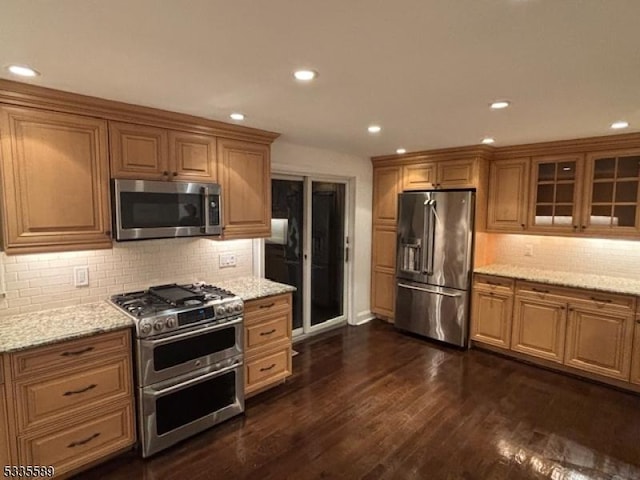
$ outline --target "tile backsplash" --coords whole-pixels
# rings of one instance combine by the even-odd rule
[[[23,313],[104,300],[116,293],[138,290],[153,285],[175,282],[191,282],[200,280],[214,283],[222,279],[251,275],[253,267],[253,244],[251,240],[215,241],[199,238],[149,240],[136,242],[114,243],[113,249],[55,253],[1,256],[0,265],[3,269],[6,295],[0,302],[0,315]],[[73,274],[75,266],[87,266],[89,271],[89,286],[74,287]],[[219,268],[219,254],[233,253],[236,257],[236,267]]]
[[[640,279],[640,241],[635,240],[617,240],[586,238],[493,234],[490,243],[489,263],[512,264],[547,269],[580,273],[590,273],[629,278]],[[531,256],[524,255],[529,247],[533,251]]]

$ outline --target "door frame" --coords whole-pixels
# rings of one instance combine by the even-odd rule
[[[303,225],[303,327],[292,331],[296,341],[317,333],[349,323],[355,322],[355,317],[353,297],[353,280],[354,276],[353,267],[353,249],[355,206],[355,177],[350,177],[319,174],[308,171],[284,172],[277,170],[273,170],[270,179],[304,181],[304,214],[306,218],[311,218],[312,206],[312,181],[321,182],[340,183],[345,185],[345,247],[349,249],[349,259],[344,264],[343,305],[343,315],[315,326],[311,326],[311,253],[310,249],[311,241],[311,232],[309,220],[304,219]],[[254,261],[257,256],[259,265],[254,263],[254,272],[258,272],[260,277],[264,277],[264,240],[260,239],[258,248],[254,248]]]

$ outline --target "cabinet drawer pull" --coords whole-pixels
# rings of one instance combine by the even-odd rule
[[[272,303],[264,305],[260,305],[259,307],[260,309],[269,308],[273,307],[275,304],[273,301]]]
[[[163,176],[167,176],[169,175],[169,171],[165,171],[167,170],[163,171]]]
[[[489,285],[496,286],[501,286],[502,284],[497,282],[493,282],[488,280],[485,282]]]
[[[262,332],[261,331],[260,336],[265,336],[270,335],[276,332],[276,330],[275,328],[267,332]]]
[[[550,293],[549,290],[544,289],[540,289],[533,287],[532,289],[534,292],[547,294]]]
[[[80,355],[93,351],[95,347],[90,346],[85,348],[81,350],[73,351],[66,351],[60,354],[62,356],[68,357]]]
[[[68,391],[63,394],[63,396],[71,396],[71,395],[84,393],[93,389],[97,387],[97,384],[90,384],[90,385],[82,389],[73,391]]]
[[[591,295],[590,299],[595,302],[600,303],[611,303],[614,302],[610,299],[604,299],[592,296]]]
[[[71,442],[68,446],[67,444],[67,448],[75,448],[73,447],[81,446],[91,441],[101,435],[98,431],[90,436],[83,440]]]
[[[635,323],[640,324],[640,319],[639,319],[635,321],[637,322]]]
[[[259,368],[261,372],[268,371],[272,369],[276,366],[276,364],[272,364],[268,367]]]

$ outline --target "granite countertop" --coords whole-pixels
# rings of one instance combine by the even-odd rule
[[[0,353],[16,351],[36,347],[133,326],[133,321],[126,315],[105,301],[100,302],[8,316],[0,317]]]
[[[256,277],[244,277],[240,278],[215,282],[216,286],[229,290],[240,297],[245,301],[291,292],[297,290],[293,286],[276,282],[262,278]]]
[[[475,273],[492,275],[549,284],[607,292],[640,296],[640,280],[636,279],[600,275],[550,270],[523,266],[500,264],[493,264],[473,269]]]

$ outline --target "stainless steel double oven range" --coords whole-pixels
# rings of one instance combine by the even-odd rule
[[[205,284],[178,285],[172,284],[148,288],[148,290],[113,296],[111,300],[114,305],[123,310],[134,319],[136,332],[137,396],[139,433],[142,456],[147,457],[182,440],[244,411],[243,344],[243,303],[240,298],[227,291]]]

